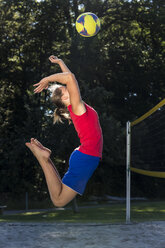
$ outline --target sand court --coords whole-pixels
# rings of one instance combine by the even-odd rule
[[[65,248],[63,247],[72,248],[121,248],[119,247],[126,248],[165,248],[165,222],[159,222],[153,222],[137,223],[128,225],[122,224],[77,224],[55,223],[0,223],[0,248]]]

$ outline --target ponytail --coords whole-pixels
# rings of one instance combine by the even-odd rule
[[[64,120],[68,120],[70,125],[71,121],[71,120],[69,112],[67,108],[64,103],[63,103],[61,99],[62,95],[62,92],[60,88],[62,86],[60,85],[55,84],[52,88],[53,89],[52,98],[51,96],[52,100],[52,101],[57,107],[54,111],[53,116],[54,120],[53,121],[54,124],[59,122],[63,123]]]
[[[70,125],[71,121],[71,119],[69,113],[69,112],[66,107],[64,108],[57,108],[54,110],[53,117],[54,118],[53,121],[54,124],[57,123],[61,122],[62,124],[64,120],[68,120]]]

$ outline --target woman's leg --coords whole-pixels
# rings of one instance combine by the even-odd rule
[[[35,139],[32,138],[30,143],[26,143],[26,145],[32,152],[40,164],[42,168],[45,175],[46,180],[51,199],[55,206],[60,207],[64,206],[72,200],[77,194],[76,192],[67,186],[62,183],[60,176],[58,172],[50,158],[51,151],[47,148],[43,146],[40,142]]]

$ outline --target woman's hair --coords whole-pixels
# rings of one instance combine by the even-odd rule
[[[59,123],[59,122],[63,123],[64,120],[68,120],[70,125],[71,121],[71,120],[69,112],[67,108],[64,103],[63,103],[61,99],[62,95],[62,92],[60,88],[62,86],[60,85],[54,84],[56,85],[52,85],[50,90],[53,91],[52,94],[51,99],[54,104],[55,104],[57,108],[54,110],[53,117],[54,118],[53,123],[56,124],[54,123]]]

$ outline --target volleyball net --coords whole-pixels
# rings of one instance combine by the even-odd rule
[[[126,160],[127,166],[127,185],[126,214],[126,222],[130,222],[130,197],[131,177],[130,173],[133,172],[148,176],[161,178],[165,178],[165,99],[158,104],[153,108],[139,118],[132,122],[127,122],[127,156]]]

